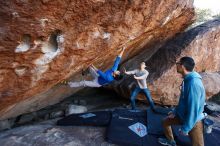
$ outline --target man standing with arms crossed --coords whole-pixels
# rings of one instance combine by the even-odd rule
[[[181,128],[179,130],[180,134],[185,135],[189,135],[191,139],[192,143],[193,146],[204,146],[203,131],[203,125],[202,120],[204,117],[203,110],[204,112],[205,96],[205,90],[202,82],[201,77],[197,72],[193,71],[195,65],[194,60],[190,57],[182,57],[179,62],[176,63],[177,67],[177,72],[181,74],[183,78],[182,86],[181,89],[181,93],[178,105],[175,110],[168,115],[163,122],[163,125],[166,138],[159,138],[158,140],[162,145],[175,146],[176,146],[176,143],[174,139],[171,127],[171,125],[181,125]]]

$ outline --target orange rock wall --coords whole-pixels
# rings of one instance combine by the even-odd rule
[[[118,53],[117,49],[122,45],[128,45],[123,61],[126,61],[144,50],[148,50],[150,56],[168,39],[172,37],[177,33],[184,30],[187,26],[193,22],[194,17],[193,0],[171,0],[167,1],[155,0],[76,0],[8,0],[6,1],[0,1],[0,15],[1,19],[0,24],[0,119],[3,119],[16,116],[20,114],[37,110],[44,107],[58,102],[68,96],[77,91],[79,89],[71,89],[57,84],[63,79],[80,80],[81,78],[79,74],[82,69],[93,63],[99,68],[106,69],[111,66],[115,57]]]

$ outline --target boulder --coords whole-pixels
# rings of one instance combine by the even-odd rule
[[[0,131],[5,130],[11,129],[13,127],[15,120],[16,119],[9,119],[11,120],[8,119],[6,120],[4,120],[0,121]]]
[[[64,111],[60,111],[62,110],[50,113],[50,118],[53,119],[61,117],[65,116],[64,115]]]
[[[69,105],[65,112],[66,117],[67,116],[71,114],[75,114],[87,112],[87,108],[84,106],[75,105],[71,104],[73,105]]]
[[[72,1],[66,0],[44,0],[32,1],[22,0],[18,1],[9,0],[5,1],[0,1],[0,15],[1,19],[0,28],[0,120],[6,119],[12,117],[25,113],[32,112],[47,106],[57,103],[75,92],[80,88],[72,89],[57,83],[65,79],[70,79],[76,81],[81,79],[80,74],[81,70],[92,63],[99,68],[104,70],[111,66],[114,59],[118,52],[117,48],[123,45],[129,46],[123,59],[124,62],[143,51],[147,51],[150,57],[166,40],[172,37],[177,33],[182,31],[194,21],[194,15],[193,0],[171,0],[167,1],[155,0],[138,0],[132,1],[128,0],[124,1],[110,0],[76,0]]]
[[[219,72],[209,73],[203,72],[202,74],[201,72],[202,79],[203,77],[203,81],[206,91],[207,97],[209,98],[213,96],[214,95],[218,95],[216,94],[220,93],[220,74]]]
[[[30,123],[35,120],[33,119],[36,119],[36,115],[37,116],[35,112],[27,114],[24,115],[22,115],[17,119],[19,119],[17,123],[18,124],[22,124],[20,125]]]
[[[153,97],[153,99],[156,103],[166,105],[175,105],[178,103],[180,92],[180,87],[182,80],[181,75],[176,72],[176,67],[175,62],[179,60],[182,56],[190,56],[194,58],[196,64],[195,71],[199,72],[204,78],[204,85],[206,89],[207,99],[216,94],[220,92],[219,79],[219,74],[214,72],[220,71],[220,20],[213,20],[191,29],[187,31],[177,35],[174,39],[170,40],[162,47],[148,60],[148,53],[143,53],[131,59],[122,65],[129,70],[131,70],[139,67],[140,62],[145,61],[150,74],[147,80],[149,88]],[[135,80],[131,77],[127,76],[124,80],[116,84],[112,88],[118,93],[125,97],[129,98],[132,91],[135,85]],[[142,100],[146,100],[143,94],[139,94],[138,99]]]

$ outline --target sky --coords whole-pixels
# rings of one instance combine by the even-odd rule
[[[209,9],[211,10],[213,14],[219,14],[220,12],[220,0],[194,0],[194,6],[197,8],[205,9]]]

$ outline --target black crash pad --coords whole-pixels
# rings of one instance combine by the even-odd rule
[[[212,133],[208,134],[204,134],[204,140],[205,146],[220,146],[220,127],[215,127],[212,129]],[[174,136],[176,141],[178,145],[183,146],[190,146],[192,145],[189,136],[184,136],[179,133],[179,130],[180,126],[172,126]]]
[[[167,108],[158,106],[155,107],[156,114],[159,114],[167,116],[169,112],[173,111],[175,109],[171,108]]]
[[[63,118],[57,121],[57,125],[64,126],[107,126],[109,123],[111,119],[111,111],[99,111],[95,112],[91,112],[78,114],[73,114]]]
[[[157,113],[153,112],[150,108],[148,109],[147,110],[147,118],[148,132],[149,134],[158,135],[164,135],[162,124],[162,120],[166,117],[171,110],[172,109],[168,108],[157,107],[157,110],[156,108]],[[160,113],[157,112],[159,111]]]
[[[159,146],[159,144],[157,141],[157,137],[153,136],[147,134],[147,115],[146,111],[140,110],[119,109],[112,112],[112,119],[109,126],[107,130],[107,141],[111,143],[118,144],[124,146]]]

